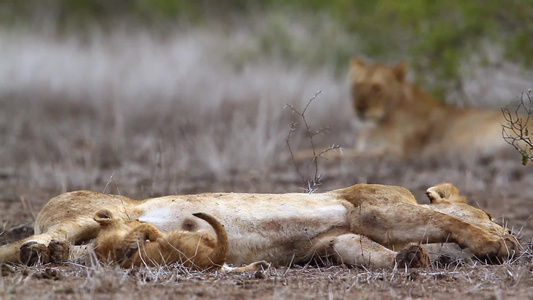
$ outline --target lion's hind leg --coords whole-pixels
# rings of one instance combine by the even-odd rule
[[[429,255],[423,247],[417,244],[410,244],[405,248],[399,252],[393,251],[375,242],[364,236],[351,233],[347,233],[333,238],[329,243],[330,248],[334,259],[339,263],[350,265],[379,268],[398,266],[412,268],[425,267],[430,264]]]

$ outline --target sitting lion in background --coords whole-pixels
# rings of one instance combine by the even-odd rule
[[[455,157],[462,156],[466,153],[478,156],[493,156],[506,149],[511,149],[502,138],[501,125],[503,118],[501,112],[474,108],[466,108],[450,105],[438,100],[407,80],[407,67],[404,62],[394,67],[378,64],[368,64],[357,58],[351,58],[349,75],[354,112],[362,124],[353,154],[349,149],[346,154],[380,156],[384,155],[399,159],[411,157]]]
[[[98,258],[104,262],[115,262],[124,267],[139,266],[143,265],[154,266],[175,263],[180,263],[189,268],[197,270],[219,269],[225,262],[228,251],[228,238],[224,227],[213,217],[207,214],[199,213],[192,214],[196,217],[204,220],[212,226],[216,234],[216,238],[209,232],[205,230],[194,231],[174,230],[164,233],[151,224],[141,222],[137,220],[127,220],[114,217],[111,211],[104,209],[95,213],[94,220],[101,225],[100,231],[94,242],[94,250]]]

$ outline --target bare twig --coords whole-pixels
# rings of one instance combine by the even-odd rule
[[[308,102],[301,112],[293,107],[292,105],[288,104],[285,106],[290,108],[293,113],[300,117],[304,125],[306,135],[310,144],[313,156],[309,164],[314,169],[312,178],[310,179],[305,177],[302,173],[296,162],[290,142],[292,137],[298,126],[298,122],[292,122],[286,141],[291,157],[293,164],[296,169],[298,174],[306,187],[305,188],[306,192],[312,193],[316,190],[316,186],[320,185],[321,181],[321,176],[319,172],[318,158],[323,157],[324,154],[331,150],[340,149],[340,146],[335,144],[323,150],[318,152],[315,145],[314,137],[317,135],[326,133],[329,128],[322,128],[313,132],[309,124],[305,114],[311,103],[322,93],[319,90]]]
[[[533,114],[533,107],[532,90],[529,88],[527,95],[527,103],[524,99],[524,94],[521,95],[519,104],[513,112],[508,108],[502,108],[502,113],[505,119],[506,123],[502,125],[502,136],[505,141],[516,149],[522,156],[522,162],[525,166],[533,157],[533,143],[528,127],[530,127],[529,121]]]
[[[299,167],[297,165],[296,161],[295,161],[293,152],[292,148],[290,144],[290,140],[296,130],[297,126],[297,123],[295,122],[294,121],[291,125],[291,127],[288,135],[286,141],[287,146],[289,150],[293,164],[296,166],[296,170],[302,181],[305,183],[307,182],[305,178],[301,172]]]

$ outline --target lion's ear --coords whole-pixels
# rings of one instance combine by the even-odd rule
[[[403,62],[401,62],[395,67],[394,68],[394,73],[397,79],[401,82],[402,82],[405,80],[407,72],[407,67],[408,69],[407,63]]]
[[[97,211],[94,216],[93,219],[101,225],[105,225],[110,224],[114,220],[112,212],[106,209],[102,209],[102,210]]]

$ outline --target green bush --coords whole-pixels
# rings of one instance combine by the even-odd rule
[[[444,1],[422,0],[310,0],[306,1],[288,0],[226,0],[222,1],[188,0],[22,0],[0,1],[0,20],[5,24],[21,24],[28,23],[34,25],[42,20],[54,20],[59,28],[85,28],[95,22],[104,27],[110,20],[125,19],[148,27],[165,28],[169,24],[173,26],[176,22],[197,23],[220,23],[226,26],[242,26],[242,22],[254,23],[258,15],[280,12],[290,15],[306,16],[319,19],[313,26],[319,24],[321,16],[327,15],[338,24],[337,28],[346,32],[348,41],[337,41],[331,37],[323,47],[340,48],[328,50],[339,73],[345,72],[349,55],[362,55],[373,59],[392,63],[407,59],[417,74],[431,74],[431,76],[420,76],[417,80],[426,86],[430,85],[438,96],[442,96],[442,83],[453,81],[458,77],[459,68],[463,58],[473,55],[483,55],[482,46],[492,42],[502,46],[508,60],[529,66],[533,60],[533,6],[522,0],[450,0]],[[272,30],[264,31],[259,49],[268,53],[272,52],[286,57],[288,61],[304,56],[304,62],[313,65],[325,61],[317,53],[311,54],[294,43],[285,26],[291,26],[291,22],[272,22]],[[355,43],[359,46],[351,52],[344,47]]]

